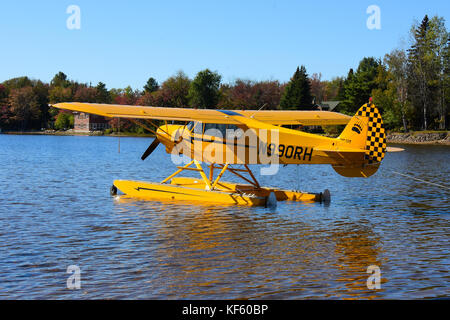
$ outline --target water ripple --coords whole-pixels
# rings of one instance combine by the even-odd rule
[[[449,298],[449,193],[439,188],[393,174],[395,170],[437,183],[447,183],[450,172],[450,148],[443,146],[407,146],[404,153],[388,154],[378,173],[369,179],[349,179],[338,176],[327,166],[305,167],[285,167],[274,177],[259,176],[262,184],[295,189],[301,176],[300,184],[315,192],[328,188],[332,193],[332,205],[280,202],[276,210],[261,208],[207,206],[185,203],[149,202],[121,197],[111,198],[107,192],[113,179],[160,180],[171,172],[170,159],[159,147],[150,161],[142,162],[138,158],[148,144],[147,139],[129,138],[121,140],[121,155],[117,154],[117,139],[102,137],[0,136],[0,152],[1,156],[0,183],[3,189],[0,199],[0,297],[6,299],[266,299],[359,299]],[[380,266],[382,274],[381,290],[367,290],[367,268],[370,264]],[[68,290],[66,286],[68,265],[78,265],[81,269],[81,290]]]

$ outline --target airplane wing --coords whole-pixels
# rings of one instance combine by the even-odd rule
[[[59,103],[51,106],[62,109],[99,115],[107,117],[131,118],[136,119],[154,119],[163,120],[190,121],[200,121],[206,123],[229,124],[239,124],[243,122],[237,121],[235,116],[242,116],[248,119],[253,119],[267,124],[278,125],[301,125],[305,126],[316,125],[342,125],[346,124],[350,121],[351,117],[340,113],[324,111],[294,111],[266,110],[262,111],[250,110],[235,111],[227,110],[198,109],[182,108],[172,108],[152,107],[121,105],[71,102],[69,103]]]

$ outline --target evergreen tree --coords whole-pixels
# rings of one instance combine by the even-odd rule
[[[298,66],[296,71],[290,81],[287,85],[284,92],[280,102],[280,106],[282,109],[295,110],[307,110],[312,108],[312,102],[311,85],[306,70],[306,69],[303,65],[299,68]]]
[[[362,59],[355,74],[352,69],[351,69],[344,84],[344,99],[340,106],[341,110],[342,111],[352,115],[364,104],[367,103],[373,90],[377,88],[376,80],[378,73],[378,68],[381,62],[372,57]]]
[[[48,84],[44,84],[42,81],[38,80],[33,82],[33,91],[37,98],[40,110],[40,128],[44,128],[47,127],[47,124],[50,117],[49,110],[49,104],[48,106],[49,101],[48,97],[49,93],[49,88]]]
[[[105,84],[101,82],[99,82],[96,87],[96,102],[99,103],[110,103],[111,101],[111,97],[109,92],[107,89]]]
[[[62,72],[58,72],[51,81],[51,86],[54,87],[61,87],[66,88],[70,86],[70,82],[67,78],[67,75]]]
[[[448,107],[446,101],[446,90],[448,91],[449,70],[448,69],[449,59],[448,54],[450,39],[450,32],[448,32],[445,26],[445,20],[441,17],[435,16],[430,20],[429,27],[432,56],[432,69],[434,75],[431,82],[433,92],[433,96],[437,100],[431,105],[436,107],[432,110],[436,116],[435,122],[438,123],[438,129],[446,129],[446,119]]]
[[[416,116],[417,121],[422,121],[422,129],[426,130],[429,125],[429,120],[432,113],[432,107],[437,104],[436,98],[438,94],[438,68],[435,51],[436,47],[435,41],[437,36],[432,30],[432,26],[426,14],[420,25],[412,27],[411,32],[413,36],[413,44],[408,51],[408,90],[414,106],[417,111]]]
[[[152,77],[150,77],[147,82],[145,86],[144,87],[144,93],[151,93],[157,91],[159,89],[159,85],[157,81]]]
[[[444,88],[443,93],[443,100],[445,108],[445,127],[447,127],[450,120],[449,118],[450,116],[448,109],[450,105],[450,36],[449,39],[447,43],[447,45],[444,51],[444,67],[443,88]]]
[[[200,108],[211,109],[216,108],[219,101],[220,95],[219,89],[221,77],[217,72],[213,72],[208,69],[199,72],[193,81],[191,82],[188,95],[189,102],[191,107]]]
[[[353,102],[352,101],[348,101],[346,94],[346,89],[353,80],[354,76],[354,71],[351,67],[342,85],[339,89],[336,99],[340,101],[341,101],[339,108],[341,112],[348,113],[350,113],[346,110],[349,109]]]

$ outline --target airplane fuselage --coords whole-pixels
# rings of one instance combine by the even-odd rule
[[[350,163],[361,165],[364,161],[364,150],[356,150],[349,155],[348,141],[311,134],[295,130],[279,127],[275,130],[268,131],[264,134],[251,129],[245,131],[241,130],[241,135],[237,134],[231,130],[226,134],[220,135],[218,131],[212,136],[208,130],[198,132],[190,131],[183,125],[163,125],[157,130],[158,138],[166,147],[166,151],[185,155],[196,160],[219,164],[267,164],[271,163],[290,164],[320,164],[343,165]],[[339,150],[340,148],[346,151],[345,157],[337,152],[331,153],[323,150]]]

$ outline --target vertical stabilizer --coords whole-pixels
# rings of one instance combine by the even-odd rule
[[[370,102],[361,107],[347,125],[339,137],[339,139],[348,141],[351,147],[365,150],[365,154],[364,158],[365,162],[363,166],[355,167],[347,167],[333,166],[336,172],[347,177],[368,177],[375,173],[384,157],[386,152],[386,135],[380,112],[375,105]]]

